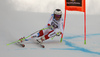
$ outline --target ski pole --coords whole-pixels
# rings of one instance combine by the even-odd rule
[[[39,31],[41,30],[39,30],[26,37],[22,39],[23,40],[27,39],[28,38],[32,35]],[[12,43],[6,44],[8,45],[21,41],[21,40],[17,40],[19,41],[10,42]],[[49,27],[41,29],[42,30],[49,29]]]

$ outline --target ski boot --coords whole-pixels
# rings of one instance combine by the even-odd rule
[[[45,39],[45,37],[40,37],[42,38],[35,40],[40,44],[42,44]]]
[[[41,37],[41,38],[36,40],[41,47],[44,48],[46,47],[43,45],[42,44],[45,39],[45,37]]]
[[[21,43],[26,40],[24,38],[26,37],[21,37],[23,38],[20,38],[18,42],[15,43],[20,46],[25,47],[25,45]]]

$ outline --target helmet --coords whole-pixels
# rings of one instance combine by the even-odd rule
[[[62,11],[60,9],[56,9],[54,12],[54,14],[58,15],[62,15]]]

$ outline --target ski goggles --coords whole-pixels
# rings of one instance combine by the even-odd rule
[[[55,15],[55,17],[61,17],[61,15]]]

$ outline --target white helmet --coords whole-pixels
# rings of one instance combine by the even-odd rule
[[[56,9],[54,12],[54,14],[58,15],[62,15],[62,11],[60,9]]]

